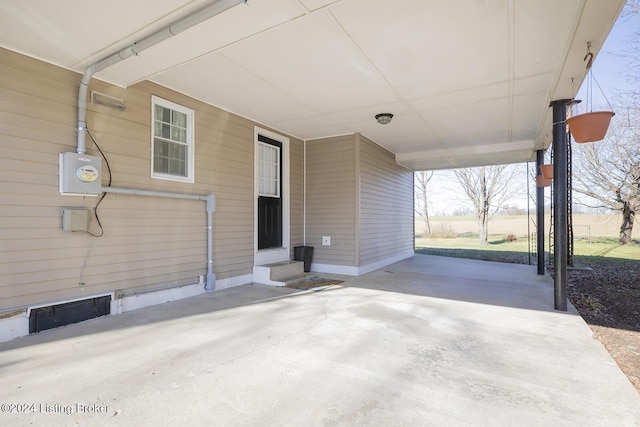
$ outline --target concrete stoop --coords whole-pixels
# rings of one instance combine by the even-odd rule
[[[307,275],[304,272],[304,263],[301,261],[285,261],[275,263],[257,266],[253,266],[253,282],[256,283],[277,286],[285,286],[289,284],[304,280]]]

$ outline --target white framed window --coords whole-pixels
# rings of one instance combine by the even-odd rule
[[[258,142],[258,195],[261,196],[280,198],[280,147],[275,146],[262,142]]]
[[[194,162],[195,157],[194,134],[194,111],[190,109],[152,95],[152,123],[151,160],[151,174],[152,178],[194,183],[195,179]]]

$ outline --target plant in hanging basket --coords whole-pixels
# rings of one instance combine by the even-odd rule
[[[536,176],[536,182],[538,187],[546,187],[551,185],[552,181],[552,179],[548,179],[541,175],[537,175],[539,176]]]
[[[579,143],[592,142],[602,140],[607,132],[611,119],[615,114],[614,112],[606,111],[596,111],[582,114],[571,117],[566,120],[568,126],[575,141]]]
[[[553,164],[548,164],[546,165],[542,165],[540,166],[540,170],[542,174],[543,178],[551,180],[553,177]]]

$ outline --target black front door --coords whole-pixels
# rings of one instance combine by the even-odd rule
[[[257,214],[258,224],[258,250],[282,247],[282,149],[282,143],[258,134],[258,210]]]
[[[258,249],[278,248],[282,246],[282,218],[281,199],[272,197],[258,196]]]

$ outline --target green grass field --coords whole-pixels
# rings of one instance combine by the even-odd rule
[[[535,226],[532,222],[528,229],[527,224],[529,220],[525,214],[521,216],[505,216],[493,217],[489,223],[489,243],[483,246],[479,243],[476,220],[472,217],[439,217],[431,218],[431,230],[436,235],[449,237],[445,238],[423,238],[424,226],[421,218],[416,218],[416,251],[421,252],[421,248],[441,249],[440,254],[453,256],[453,249],[491,252],[496,259],[504,257],[497,252],[513,253],[522,262],[526,262],[529,249],[535,253]],[[620,219],[619,215],[574,215],[574,254],[579,256],[600,257],[640,260],[640,226],[636,226],[633,246],[618,244],[618,234]],[[549,251],[549,217],[545,221],[545,251]],[[511,241],[507,240],[508,235],[516,236],[517,240]],[[483,259],[490,259],[489,253],[485,256],[475,254]],[[531,235],[530,241],[526,238]]]

